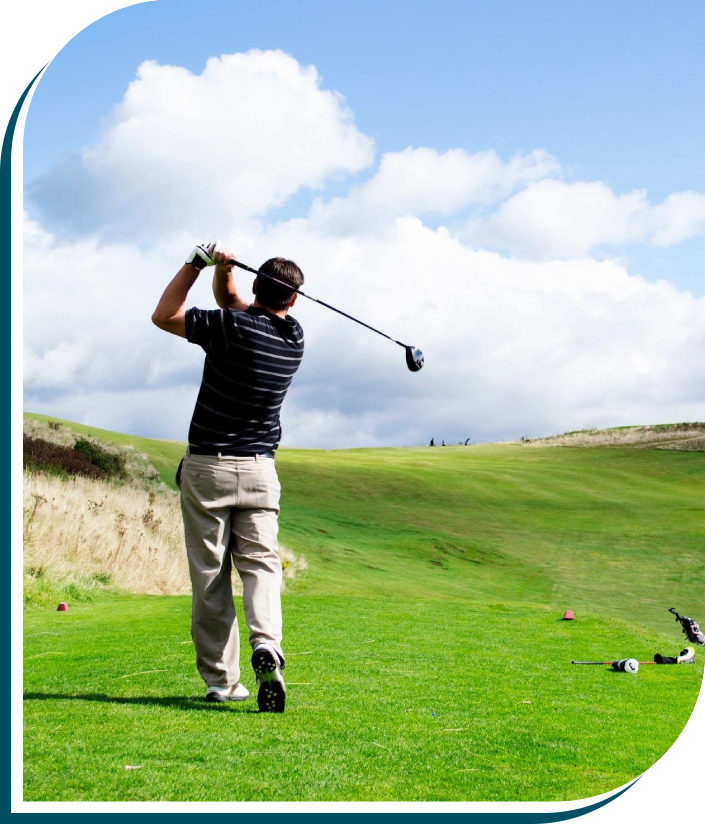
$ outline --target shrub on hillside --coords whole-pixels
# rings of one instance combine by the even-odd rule
[[[86,456],[70,447],[52,443],[39,438],[23,435],[23,464],[26,469],[37,470],[60,475],[67,475],[71,476],[80,475],[98,480],[106,478],[106,472],[98,466],[94,465]]]
[[[83,438],[78,438],[75,443],[73,449],[78,453],[83,455],[95,466],[99,468],[109,477],[117,477],[124,478],[126,474],[125,467],[125,459],[123,455],[108,451],[97,443]]]
[[[125,483],[156,491],[163,491],[164,485],[161,483],[159,473],[151,463],[148,456],[136,450],[134,446],[129,444],[103,444],[99,439],[87,434],[73,432],[68,425],[54,421],[48,421],[38,420],[31,417],[25,417],[23,423],[23,430],[26,435],[71,448],[78,438],[104,446],[106,451],[110,454],[119,454],[124,462],[124,474],[118,475],[120,483]]]

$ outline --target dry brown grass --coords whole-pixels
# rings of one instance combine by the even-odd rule
[[[67,480],[28,471],[24,476],[24,567],[35,575],[40,570],[53,579],[68,582],[90,579],[106,582],[123,591],[147,594],[185,594],[191,591],[184,545],[181,515],[178,495],[168,490],[156,493],[131,486],[117,486],[81,477]],[[305,560],[280,546],[285,580],[290,580],[307,567]],[[241,582],[234,574],[234,588],[237,593]]]
[[[632,445],[636,446],[664,448],[692,451],[705,451],[705,422],[688,423],[658,426],[640,426],[621,429],[592,429],[558,435],[524,442],[523,445],[529,447],[552,447],[556,446],[575,447],[616,446]]]
[[[683,451],[694,451],[705,452],[705,435],[701,435],[687,440],[678,441],[661,445],[656,448],[661,449],[669,449]]]
[[[149,594],[181,594],[191,591],[184,549],[179,503],[177,494],[155,493],[128,486],[115,486],[81,477],[66,481],[39,473],[24,473],[24,567],[45,570],[55,578],[69,579],[76,573],[102,576],[121,590]]]

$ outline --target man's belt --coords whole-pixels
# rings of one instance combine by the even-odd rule
[[[260,453],[244,453],[241,449],[225,447],[221,449],[216,449],[213,447],[205,447],[194,445],[189,445],[188,449],[190,454],[197,455],[215,457],[221,456],[232,457],[256,457],[275,458],[275,453],[271,451]]]

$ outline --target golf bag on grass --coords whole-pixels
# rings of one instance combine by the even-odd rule
[[[705,646],[705,636],[699,627],[698,623],[693,619],[679,615],[677,611],[673,608],[669,608],[669,611],[675,616],[675,620],[680,623],[684,633],[689,641],[698,645]]]

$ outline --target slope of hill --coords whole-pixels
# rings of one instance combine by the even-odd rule
[[[281,542],[308,560],[308,571],[293,583],[293,592],[443,598],[564,604],[572,608],[596,610],[618,618],[628,616],[662,630],[664,608],[678,603],[680,610],[705,613],[705,460],[701,454],[636,448],[530,449],[511,444],[464,447],[323,451],[284,448],[276,459],[283,487]],[[71,430],[135,448],[149,457],[166,484],[174,486],[173,476],[185,444],[132,437],[65,422]]]
[[[669,449],[684,451],[696,451],[705,452],[705,423],[701,422],[637,426],[625,426],[606,429],[586,429],[543,438],[531,439],[524,439],[523,445],[533,447],[562,446],[572,447],[621,446],[633,446]]]
[[[118,593],[170,595],[190,593],[188,566],[184,549],[183,528],[178,494],[161,480],[147,453],[138,450],[128,437],[101,431],[99,438],[91,429],[66,422],[25,416],[25,468],[23,490],[24,606],[55,604],[59,600],[91,601]],[[284,586],[306,567],[306,561],[280,544],[280,554],[284,568]],[[113,467],[113,474],[95,479],[96,466],[85,457],[86,445],[94,460]],[[76,474],[76,452],[73,446],[80,437],[84,467]],[[161,443],[153,440],[147,445],[158,461],[162,458]],[[169,466],[164,475],[173,483],[173,466]],[[240,581],[235,580],[234,592],[241,593]]]
[[[122,447],[126,447],[138,455],[143,455],[158,472],[162,481],[175,490],[174,474],[176,466],[183,455],[185,444],[177,441],[160,440],[143,438],[110,431],[43,415],[31,413],[24,413],[24,421],[30,423],[34,422],[46,426],[49,422],[57,423],[68,432],[80,436],[90,436],[107,444]]]

